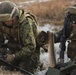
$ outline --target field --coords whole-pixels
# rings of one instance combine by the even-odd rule
[[[69,6],[73,4],[69,1],[71,0],[53,0],[51,1],[43,2],[39,3],[35,2],[37,3],[33,3],[31,4],[26,6],[26,3],[24,7],[22,7],[22,8],[31,12],[36,15],[37,19],[37,20],[39,23],[41,25],[45,23],[48,23],[56,25],[62,25],[64,20],[65,13],[65,9]],[[19,72],[13,71],[14,72],[10,71],[5,71],[4,69],[0,68],[0,75],[23,75]],[[16,3],[17,5],[18,3],[19,2],[23,2],[27,0],[10,0],[8,1],[12,1]],[[0,0],[0,1],[4,1],[2,0]]]
[[[55,25],[62,25],[64,20],[65,13],[65,9],[69,6],[75,3],[76,2],[76,0],[74,0],[75,2],[74,2],[70,0],[50,0],[46,2],[39,2],[38,4],[38,2],[27,4],[21,4],[25,6],[21,7],[22,8],[31,12],[36,15],[37,19],[40,24],[40,25],[46,23],[53,23]],[[10,0],[8,1],[12,1],[15,2],[18,6],[19,4],[17,3],[27,1],[32,1],[30,0]],[[0,0],[1,1],[3,0]]]

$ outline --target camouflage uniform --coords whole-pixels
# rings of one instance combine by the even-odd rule
[[[11,28],[6,26],[2,21],[0,24],[1,24],[0,27],[1,30],[0,35],[0,42],[2,42],[3,43],[6,39],[9,40],[10,45],[12,43],[14,44],[12,45],[16,45],[11,48],[9,46],[10,52],[8,53],[12,54],[16,54],[14,55],[16,56],[14,61],[13,64],[16,65],[17,65],[31,72],[35,71],[33,70],[37,68],[39,60],[39,53],[40,55],[39,50],[37,50],[36,42],[37,30],[37,25],[36,27],[37,24],[35,18],[32,14],[28,13],[27,12],[23,10],[19,10],[19,23],[16,25],[15,25],[12,27]],[[16,44],[17,46],[17,43],[22,45],[22,47],[21,48],[17,48],[20,46],[17,47]]]
[[[70,60],[76,59],[76,26],[72,26],[71,35],[70,33],[69,40],[71,40],[71,42],[69,42],[67,50],[68,57],[72,59]]]
[[[65,48],[66,48],[66,40],[68,40],[69,44],[68,43],[67,54],[69,58],[71,58],[71,60],[72,60],[76,58],[76,5],[73,6],[71,6],[66,9],[66,11],[67,13],[66,13],[65,19],[64,19],[64,26],[63,26],[63,29],[55,34],[55,44],[56,42],[60,42],[60,48],[61,48],[61,50],[63,52],[65,51]],[[64,57],[60,57],[60,58],[64,58]],[[71,40],[69,41],[69,40]],[[70,42],[70,41],[72,41]],[[64,54],[62,53],[62,54]]]

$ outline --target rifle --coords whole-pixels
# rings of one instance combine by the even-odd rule
[[[5,59],[5,55],[10,51],[9,48],[10,47],[11,48],[16,47],[20,49],[21,49],[23,45],[19,43],[11,43],[11,42],[10,40],[7,44],[1,43],[0,44],[0,48],[5,48],[3,49],[5,50],[1,51],[0,56],[0,62],[1,62],[5,65],[10,66],[16,69],[17,70],[22,71],[20,72],[27,73],[29,75],[37,75],[35,74],[34,74],[24,69],[14,65],[4,60]],[[14,46],[13,47],[13,45],[14,45]]]
[[[21,68],[10,63],[4,60],[5,59],[5,55],[9,52],[9,48],[5,47],[4,46],[4,50],[0,53],[0,62],[1,62],[5,65],[10,66],[16,69],[17,70],[22,71],[20,72],[26,73],[30,75],[32,75],[34,74],[30,72]]]
[[[0,58],[0,62],[4,63],[4,65],[10,66],[16,69],[17,70],[22,71],[20,72],[26,73],[30,75],[32,75],[34,74],[30,72],[21,68],[14,65],[5,61],[4,59]],[[2,56],[1,54],[0,56]]]

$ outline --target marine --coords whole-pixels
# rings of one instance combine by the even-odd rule
[[[55,43],[58,42],[60,42],[60,50],[61,48],[60,55],[60,62],[63,63],[64,63],[64,52],[66,48],[66,40],[68,42],[67,53],[67,55],[72,61],[76,59],[76,4],[75,4],[71,6],[70,5],[67,9],[66,7],[66,13],[64,21],[64,25],[62,29],[63,30],[61,30],[55,34]]]
[[[37,46],[36,38],[37,36],[37,24],[36,17],[32,14],[31,13],[26,11],[22,9],[19,9],[15,3],[8,1],[2,1],[0,4],[0,52],[1,52],[6,48],[10,49],[9,50],[9,51],[5,56],[5,60],[8,62],[12,63],[12,64],[20,67],[27,70],[28,71],[32,72],[33,73],[35,72],[38,66],[39,61],[40,49],[39,51],[40,47]]]

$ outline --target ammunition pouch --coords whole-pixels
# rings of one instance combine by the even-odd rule
[[[23,48],[22,44],[18,43],[14,43],[8,42],[9,43],[0,45],[2,49],[3,48],[15,49],[18,50],[16,49],[21,50],[22,46]]]
[[[22,44],[18,43],[13,43],[9,42],[8,44],[7,42],[7,46],[6,44],[7,48],[12,49],[16,49],[21,50],[22,48]]]

